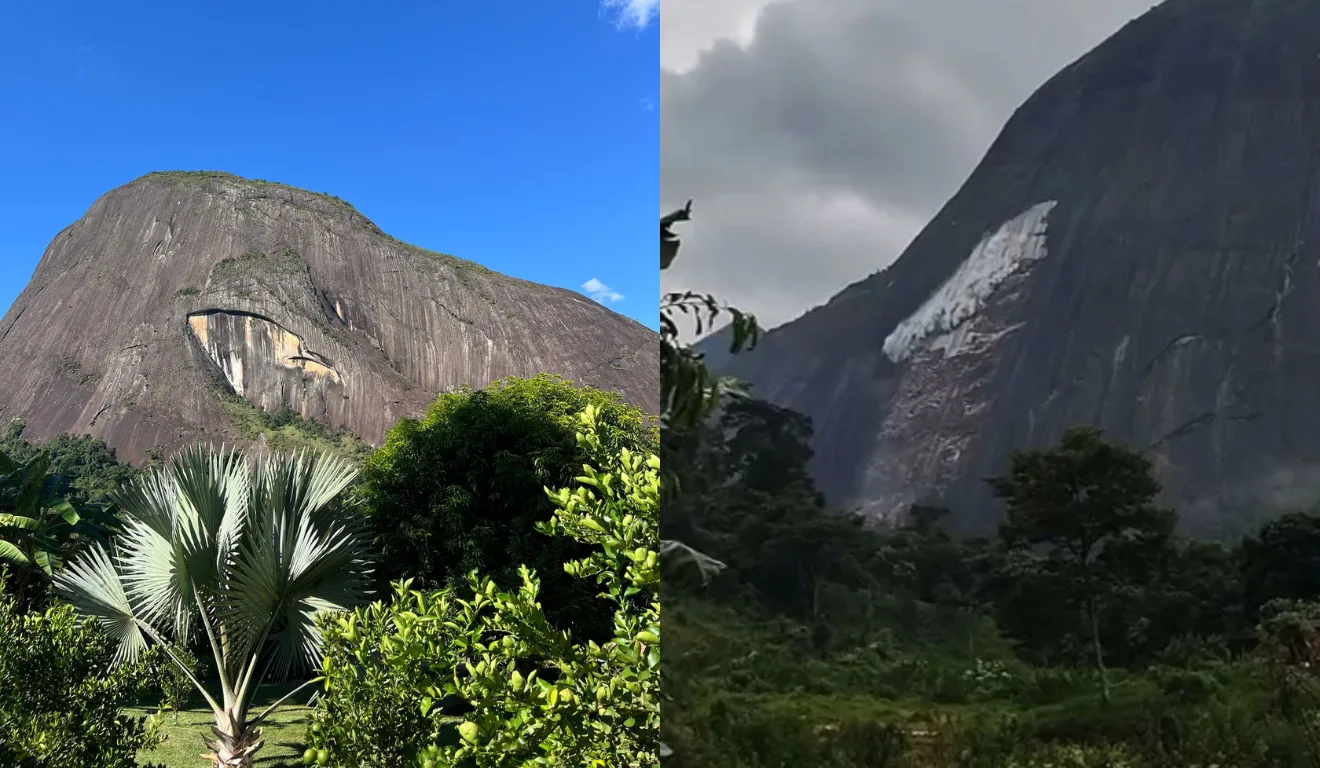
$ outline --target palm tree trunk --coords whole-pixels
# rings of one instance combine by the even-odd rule
[[[212,752],[202,756],[218,768],[253,768],[255,754],[265,744],[261,739],[261,727],[248,727],[240,723],[235,723],[233,717],[229,717],[225,727],[212,726],[211,731],[215,735],[215,739],[204,739],[204,743]]]

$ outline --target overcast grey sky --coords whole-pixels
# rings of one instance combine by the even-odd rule
[[[661,213],[694,199],[693,221],[680,227],[685,242],[678,261],[662,277],[662,289],[713,292],[733,305],[756,313],[763,326],[774,327],[825,301],[844,286],[888,266],[965,179],[1014,109],[1048,78],[1154,4],[1151,0],[663,0],[661,7]]]

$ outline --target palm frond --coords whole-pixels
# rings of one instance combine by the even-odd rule
[[[674,540],[661,540],[659,554],[663,557],[673,558],[674,563],[681,565],[695,565],[703,582],[708,582],[727,566],[722,562],[703,553],[680,541]]]
[[[285,600],[287,625],[275,644],[275,668],[284,675],[296,665],[314,664],[321,651],[321,635],[315,624],[315,616],[321,612],[345,610],[361,603],[368,587],[369,570],[365,557],[367,540],[350,527],[340,527],[323,534],[317,533],[309,523],[301,527],[290,568]]]
[[[253,466],[235,452],[198,448],[182,451],[169,466],[148,473],[113,497],[124,513],[113,557],[105,548],[94,547],[57,576],[59,587],[81,614],[98,618],[120,642],[119,658],[135,658],[148,640],[166,644],[163,627],[173,624],[176,639],[190,634],[191,622],[201,616],[220,669],[223,706],[208,698],[218,717],[243,720],[252,692],[269,670],[284,676],[296,666],[316,663],[322,642],[314,621],[318,613],[360,605],[368,593],[367,539],[356,520],[332,504],[356,474],[345,460],[304,454],[266,459]]]
[[[100,546],[89,549],[63,569],[55,574],[53,579],[57,592],[72,604],[79,613],[98,620],[116,644],[115,663],[132,662],[146,647],[146,640],[139,626],[136,614],[108,552]]]
[[[176,637],[186,637],[190,633],[194,611],[193,582],[187,563],[187,552],[183,542],[171,530],[165,534],[135,518],[127,518],[117,541],[123,588],[139,607],[141,618],[157,627],[170,626]]]
[[[170,465],[170,472],[175,488],[176,522],[187,553],[188,569],[197,583],[209,584],[215,581],[224,568],[247,515],[247,490],[250,475],[246,461],[241,454],[228,450],[210,451],[200,445],[179,452]]]
[[[285,674],[296,665],[315,661],[321,640],[313,619],[319,611],[341,609],[359,603],[367,587],[366,538],[344,520],[334,521],[329,506],[355,476],[351,467],[338,460],[300,455],[268,458],[262,465],[252,486],[254,513],[230,570],[232,577],[227,590],[227,604],[250,640],[264,636],[276,621],[272,665],[277,674]]]

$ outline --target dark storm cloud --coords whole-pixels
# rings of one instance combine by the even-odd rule
[[[963,181],[1014,108],[1048,77],[1151,5],[1150,0],[1112,0],[1103,4],[1071,0],[932,0],[896,2],[881,0],[704,0],[699,4],[677,0],[662,7],[661,138],[662,212],[694,198],[694,220],[683,229],[686,244],[679,260],[664,277],[663,288],[707,290],[756,313],[769,327],[787,321],[851,283],[886,266]],[[743,37],[743,41],[717,40],[724,35]]]

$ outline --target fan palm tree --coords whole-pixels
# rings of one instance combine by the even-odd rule
[[[355,470],[342,460],[324,454],[271,457],[252,463],[236,452],[198,447],[184,450],[167,465],[151,471],[114,495],[124,529],[111,549],[96,547],[76,557],[55,578],[57,590],[83,615],[97,619],[118,642],[117,663],[132,661],[151,643],[158,644],[195,684],[215,715],[214,738],[204,740],[211,753],[202,757],[223,768],[249,768],[262,743],[260,724],[278,706],[320,678],[306,682],[254,717],[249,717],[256,689],[270,674],[281,676],[319,662],[321,639],[314,618],[323,611],[341,610],[366,601],[368,587],[367,544],[354,519],[333,502],[355,477]],[[173,653],[167,635],[187,639],[199,625],[214,655],[220,690],[215,697]]]

